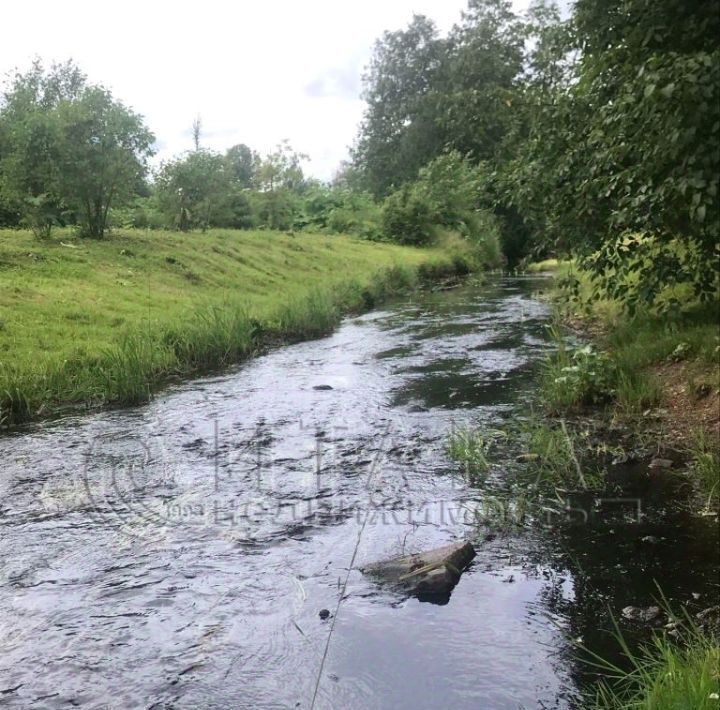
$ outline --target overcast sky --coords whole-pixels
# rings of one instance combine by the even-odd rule
[[[458,20],[466,0],[267,0],[125,1],[108,3],[97,0],[38,0],[25,3],[7,3],[3,10],[3,36],[0,45],[0,73],[27,68],[36,55],[48,63],[73,58],[93,81],[103,83],[119,98],[143,115],[157,138],[158,158],[166,158],[191,148],[191,124],[197,113],[202,117],[204,147],[223,150],[240,141],[263,153],[271,149],[281,140],[288,138],[295,149],[312,156],[306,172],[329,180],[352,142],[364,107],[359,97],[362,71],[369,59],[373,42],[383,31],[404,28],[414,12],[429,15],[444,32]],[[515,0],[516,7],[525,7],[528,0]]]

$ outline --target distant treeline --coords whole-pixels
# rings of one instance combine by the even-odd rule
[[[720,19],[715,0],[578,0],[570,17],[562,18],[555,3],[535,0],[524,14],[515,13],[507,0],[470,0],[460,22],[444,37],[429,18],[416,15],[405,30],[385,33],[377,42],[365,78],[366,113],[349,161],[329,185],[304,176],[302,156],[285,143],[263,157],[242,143],[221,154],[203,148],[200,121],[194,125],[195,149],[164,163],[150,176],[146,165],[155,140],[141,118],[101,87],[92,85],[71,62],[45,69],[39,64],[9,81],[0,106],[0,225],[26,224],[42,237],[56,224],[76,224],[83,235],[101,238],[109,225],[188,230],[222,227],[341,232],[409,244],[428,244],[445,231],[460,235],[484,250],[486,262],[498,262],[501,249],[510,264],[549,253],[572,253],[597,275],[599,283],[625,299],[652,301],[670,283],[690,283],[702,298],[712,293],[716,283],[720,141]]]

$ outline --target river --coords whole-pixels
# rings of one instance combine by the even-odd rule
[[[573,638],[602,652],[612,647],[608,609],[651,603],[657,579],[672,601],[687,601],[712,590],[718,550],[708,522],[667,504],[677,497],[677,486],[638,471],[608,515],[503,530],[478,522],[478,511],[487,510],[488,492],[468,482],[444,451],[449,430],[467,422],[498,430],[522,413],[532,399],[538,366],[551,346],[544,335],[549,309],[533,295],[545,282],[542,278],[499,278],[446,292],[426,293],[347,320],[328,338],[276,348],[223,374],[173,386],[144,407],[96,413],[35,426],[0,439],[0,706],[12,708],[309,708],[317,685],[316,708],[569,708],[578,704],[578,692],[591,678],[577,658]],[[479,553],[445,603],[429,603],[376,585],[358,570],[365,563],[462,539],[473,539]],[[320,619],[323,608],[338,613],[322,670],[321,665],[333,619]]]

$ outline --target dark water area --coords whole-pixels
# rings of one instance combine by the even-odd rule
[[[615,653],[611,616],[627,605],[652,605],[659,584],[671,602],[702,609],[718,594],[716,524],[685,506],[682,479],[635,464],[610,469],[608,492],[576,501],[576,510],[523,526],[498,529],[487,513],[498,508],[489,489],[470,483],[444,451],[449,430],[466,423],[498,430],[524,414],[531,403],[539,364],[551,346],[544,335],[549,309],[533,295],[545,284],[537,277],[499,279],[442,293],[428,293],[346,321],[331,337],[276,349],[229,372],[176,387],[144,407],[67,419],[0,439],[0,708],[310,708],[332,619],[321,620],[319,610],[335,610],[344,592],[316,697],[316,708],[567,708],[580,706],[579,691],[594,679],[577,657],[576,640],[606,655]],[[460,540],[473,539],[478,553],[445,603],[434,605],[377,585],[358,570],[363,564]],[[641,639],[645,631],[626,624],[630,639]]]

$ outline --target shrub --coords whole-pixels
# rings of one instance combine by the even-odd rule
[[[617,370],[610,357],[605,353],[594,350],[591,344],[570,352],[560,340],[557,353],[546,362],[543,381],[543,391],[547,404],[553,409],[567,409],[575,407],[603,404],[613,399],[616,394]]]
[[[438,222],[432,212],[430,205],[424,199],[415,185],[405,185],[386,199],[383,209],[382,218],[383,232],[394,241],[402,244],[419,246],[429,244],[436,238]]]

